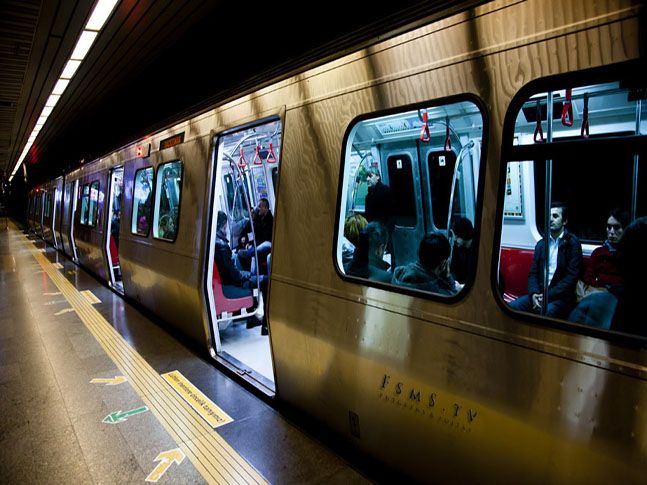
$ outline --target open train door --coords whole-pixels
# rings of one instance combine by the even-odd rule
[[[273,216],[276,203],[276,182],[278,178],[279,157],[281,144],[281,122],[277,117],[223,133],[214,142],[213,189],[205,285],[215,356],[241,374],[249,376],[260,389],[274,393],[274,375],[269,334],[268,302],[273,231]]]
[[[118,167],[111,170],[110,174],[108,216],[107,218],[104,244],[110,281],[110,285],[120,293],[123,294],[124,290],[118,253],[122,204],[123,183],[124,167]]]

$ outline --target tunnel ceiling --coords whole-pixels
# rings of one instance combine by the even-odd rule
[[[335,58],[343,48],[347,51],[428,18],[447,15],[483,2],[469,1],[450,2],[402,0],[391,3],[358,1],[305,2],[288,5],[284,2],[171,0],[121,0],[40,133],[26,160],[28,186],[33,186],[78,166],[81,160],[91,160],[189,113],[230,97],[242,88],[269,81],[324,59]],[[0,172],[9,175],[32,130],[41,111],[92,10],[95,0],[3,0],[0,4]]]

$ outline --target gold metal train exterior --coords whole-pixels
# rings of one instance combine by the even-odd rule
[[[504,119],[514,95],[530,81],[558,74],[633,62],[641,66],[644,8],[639,1],[533,0],[500,0],[438,20],[262,88],[136,142],[66,176],[90,180],[87,173],[98,167],[125,166],[124,227],[131,221],[133,174],[137,167],[180,159],[184,164],[180,229],[175,244],[134,236],[123,227],[120,254],[126,294],[162,316],[201,345],[213,347],[204,291],[215,136],[222,132],[273,115],[283,122],[283,144],[274,233],[269,319],[277,398],[313,417],[351,445],[420,482],[454,480],[557,483],[646,482],[647,471],[647,353],[642,348],[517,320],[503,311],[493,284],[493,248],[498,248],[496,229]],[[343,140],[350,123],[360,115],[456,96],[469,94],[481,100],[486,112],[481,201],[478,264],[474,283],[464,298],[450,304],[364,286],[343,280],[335,270],[333,252]],[[184,131],[183,144],[159,152],[159,141]],[[152,150],[146,162],[134,155],[137,146],[150,143]],[[106,214],[100,205],[101,228]]]

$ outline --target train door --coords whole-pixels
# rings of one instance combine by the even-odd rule
[[[61,242],[57,236],[56,226],[59,222],[57,217],[61,198],[61,191],[57,183],[52,191],[54,191],[52,205],[52,220],[51,224],[52,232],[53,244],[56,249],[62,249]]]
[[[124,291],[118,253],[122,204],[123,183],[124,167],[119,167],[112,170],[110,174],[108,213],[108,217],[106,217],[105,246],[105,252],[107,257],[108,273],[110,280],[110,285],[122,294]]]
[[[218,355],[241,372],[247,374],[262,386],[274,391],[274,376],[268,328],[267,309],[271,263],[273,216],[276,205],[276,191],[281,143],[281,121],[275,119],[227,133],[218,137],[215,144],[212,218],[206,284],[215,348]]]
[[[79,180],[77,179],[71,183],[71,200],[69,205],[70,215],[70,226],[69,230],[70,238],[70,243],[72,254],[73,261],[78,263],[78,254],[75,239],[75,229],[74,231],[78,200],[79,198]]]

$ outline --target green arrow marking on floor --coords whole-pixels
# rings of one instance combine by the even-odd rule
[[[120,411],[114,412],[106,416],[102,421],[103,423],[112,424],[116,424],[125,421],[129,417],[141,413],[145,412],[149,410],[147,406],[143,406],[129,411],[123,412]]]

